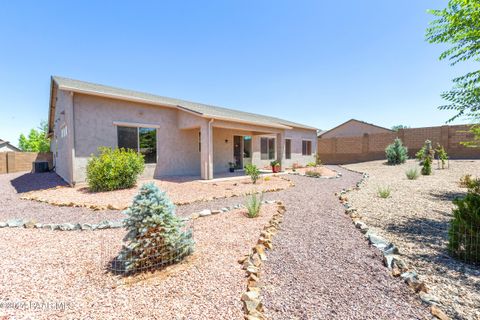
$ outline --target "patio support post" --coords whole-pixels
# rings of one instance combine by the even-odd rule
[[[213,119],[201,126],[200,131],[201,129],[201,179],[208,180],[213,179],[213,132],[212,125]]]
[[[285,156],[285,132],[283,131],[279,133],[277,133],[276,138],[277,147],[276,145],[277,154],[276,156],[277,160],[278,161],[279,161],[281,165],[281,170],[284,170]]]

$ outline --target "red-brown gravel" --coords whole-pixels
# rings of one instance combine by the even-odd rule
[[[239,210],[198,219],[194,221],[195,253],[184,262],[153,274],[141,281],[121,281],[119,277],[104,272],[106,262],[118,253],[125,230],[119,229],[88,232],[64,232],[29,229],[0,229],[2,258],[0,262],[0,304],[8,301],[27,304],[25,309],[1,308],[0,315],[14,315],[18,320],[30,317],[37,319],[243,319],[243,314],[240,296],[245,287],[245,273],[237,261],[255,244],[261,230],[276,210],[276,205],[265,205],[259,218],[249,219]],[[66,303],[66,310],[36,310],[32,307],[42,303]]]
[[[379,253],[369,246],[359,231],[355,229],[349,217],[344,214],[344,209],[333,193],[352,185],[360,179],[360,175],[345,170],[337,169],[344,174],[341,179],[325,180],[297,176],[292,178],[297,186],[282,193],[281,200],[285,203],[287,210],[280,231],[274,239],[274,249],[268,256],[262,277],[264,302],[267,316],[271,319],[419,319],[429,315],[425,307],[420,306],[418,300],[399,279],[392,278],[382,263]]]

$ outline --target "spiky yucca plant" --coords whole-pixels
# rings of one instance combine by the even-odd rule
[[[140,188],[139,192],[135,197],[131,206],[124,212],[128,217],[123,224],[127,228],[128,232],[124,239],[126,243],[123,247],[117,259],[122,265],[123,272],[128,274],[140,271],[151,270],[160,268],[166,265],[178,262],[188,255],[192,253],[194,248],[194,243],[191,231],[185,231],[185,222],[175,214],[175,208],[173,204],[165,194],[156,187],[154,183],[147,183]]]

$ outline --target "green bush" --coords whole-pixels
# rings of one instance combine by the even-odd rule
[[[385,150],[386,155],[388,164],[395,165],[405,163],[406,160],[408,155],[408,151],[406,147],[402,145],[402,141],[398,138],[396,138],[393,143],[388,146]]]
[[[253,194],[249,196],[248,195],[246,200],[247,216],[250,218],[254,218],[258,216],[262,205],[263,195],[262,193],[259,197],[257,194]]]
[[[316,171],[309,170],[308,169],[305,173],[306,176],[313,177],[320,177],[321,175],[321,173]]]
[[[130,188],[134,186],[138,177],[144,171],[144,163],[143,156],[132,150],[119,149],[117,148],[113,149],[106,147],[100,147],[98,156],[92,155],[87,164],[87,180],[89,188],[92,192],[103,191],[108,191],[120,189]]]
[[[421,171],[422,175],[431,175],[432,171],[431,164],[432,164],[432,160],[430,156],[428,156],[423,160],[423,164],[422,169]]]
[[[437,144],[437,148],[435,151],[437,157],[441,164],[441,168],[444,169],[445,167],[445,165],[448,159],[448,155],[444,148],[444,147],[439,144]]]
[[[168,197],[156,187],[154,183],[149,183],[143,185],[135,197],[131,206],[123,212],[129,217],[123,222],[128,232],[124,240],[126,243],[123,247],[117,259],[121,266],[116,270],[127,274],[160,268],[173,263],[179,262],[186,256],[192,253],[194,248],[194,243],[191,231],[185,231],[185,225],[182,219],[175,214],[175,207]]]
[[[423,160],[425,152],[425,146],[423,146],[415,155],[416,159],[421,162]]]
[[[377,193],[380,198],[386,198],[390,197],[391,193],[391,189],[388,187],[379,187]]]
[[[419,176],[419,172],[417,168],[411,168],[406,171],[406,175],[409,180],[416,180]]]
[[[316,167],[317,165],[317,163],[315,162],[310,162],[306,164],[306,167]]]
[[[246,164],[245,166],[245,170],[246,174],[250,176],[251,179],[253,184],[257,184],[256,183],[260,175],[260,172],[256,165],[250,164]]]
[[[480,183],[477,183],[477,187],[469,190],[465,198],[461,199],[457,199],[452,202],[457,206],[453,211],[454,216],[451,222],[449,232],[449,240],[448,247],[451,254],[456,257],[462,259],[467,262],[474,263],[480,263],[480,196],[478,187]]]

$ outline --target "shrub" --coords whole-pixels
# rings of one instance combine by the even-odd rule
[[[407,158],[407,151],[408,151],[406,147],[402,145],[402,141],[398,138],[396,138],[393,143],[388,146],[385,150],[386,155],[388,164],[395,165],[405,163],[405,162]]]
[[[444,147],[439,144],[437,144],[437,148],[435,151],[437,155],[438,159],[439,160],[441,164],[441,168],[444,169],[445,167],[446,161],[448,160],[448,156],[446,151],[445,151]]]
[[[406,171],[406,175],[409,180],[416,180],[419,176],[419,172],[417,168],[411,168]]]
[[[246,174],[250,176],[251,179],[253,184],[257,184],[256,183],[260,175],[260,172],[256,165],[250,164],[246,164],[245,166],[245,170]]]
[[[431,175],[432,171],[431,165],[432,163],[431,157],[429,156],[428,156],[424,159],[423,164],[423,166],[421,171],[422,175]]]
[[[185,231],[185,225],[182,219],[175,214],[175,207],[163,191],[162,192],[152,183],[142,185],[132,204],[124,213],[128,216],[124,222],[124,225],[128,232],[124,239],[126,243],[123,247],[117,259],[122,265],[121,271],[127,274],[147,270],[152,270],[173,263],[181,261],[184,257],[192,253],[194,248],[194,243],[191,231]]]
[[[313,177],[320,177],[321,175],[321,173],[316,171],[309,170],[308,169],[305,173],[306,176]]]
[[[253,195],[247,196],[246,203],[247,212],[247,216],[250,218],[254,218],[258,216],[262,205],[263,198],[263,194],[259,195],[254,193]]]
[[[480,263],[480,197],[479,190],[470,189],[465,198],[461,199],[456,199],[452,202],[457,206],[453,211],[454,216],[451,222],[448,237],[449,235],[449,240],[448,247],[451,254],[455,257],[460,258],[467,262],[476,263]]]
[[[377,193],[380,198],[386,198],[390,197],[391,193],[391,189],[388,187],[379,187]]]
[[[322,164],[322,162],[320,158],[320,155],[317,153],[315,156],[315,160],[317,161],[315,161],[317,166],[321,166]]]
[[[315,162],[310,162],[306,164],[306,167],[316,167],[317,163]]]
[[[459,181],[459,186],[465,188],[469,188],[469,186],[473,183],[474,179],[473,179],[471,174],[467,174],[463,176],[462,176]]]
[[[415,156],[418,161],[422,161],[425,153],[425,147],[422,147],[415,155]]]
[[[130,188],[134,186],[138,177],[144,171],[144,161],[143,156],[132,150],[120,149],[117,148],[113,149],[106,147],[100,147],[98,156],[92,155],[87,164],[87,180],[90,190],[95,192],[100,191],[107,191]]]

